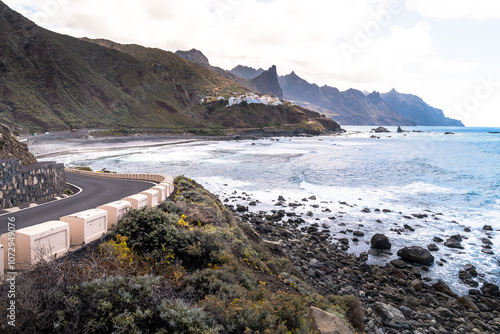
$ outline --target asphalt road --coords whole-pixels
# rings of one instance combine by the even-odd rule
[[[0,216],[0,235],[8,231],[8,222],[14,221],[16,230],[41,223],[53,220],[57,220],[61,217],[78,212],[95,208],[101,205],[114,201],[119,200],[127,196],[135,194],[153,187],[153,182],[114,179],[110,179],[71,173],[66,173],[66,182],[73,184],[84,190],[77,194],[66,199],[50,202],[42,205],[12,213],[4,214]]]

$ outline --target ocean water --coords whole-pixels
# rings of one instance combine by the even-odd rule
[[[204,142],[115,151],[101,151],[57,156],[46,160],[56,160],[72,166],[89,166],[96,170],[104,168],[118,172],[158,172],[192,177],[223,199],[228,199],[231,204],[248,204],[250,199],[260,201],[251,211],[262,211],[282,209],[295,212],[306,220],[306,224],[319,223],[331,231],[333,243],[340,238],[350,238],[350,252],[358,254],[370,250],[370,237],[376,233],[385,233],[392,243],[393,255],[369,256],[369,262],[383,264],[397,257],[396,251],[404,246],[414,245],[428,247],[434,237],[446,238],[456,234],[462,235],[464,249],[451,249],[438,242],[439,251],[433,252],[436,262],[424,276],[444,280],[457,292],[464,293],[470,288],[458,279],[458,272],[465,264],[472,263],[481,275],[478,280],[500,283],[500,188],[500,134],[487,133],[500,131],[496,128],[446,128],[430,127],[406,128],[423,132],[396,133],[396,127],[387,127],[392,133],[374,134],[381,139],[371,138],[370,127],[345,127],[349,132],[343,135],[306,138],[282,138],[236,141]],[[279,195],[284,196],[287,201],[305,204],[295,209],[275,206]],[[494,255],[484,254],[482,238],[490,239]],[[352,231],[360,230],[366,235],[354,243]],[[425,219],[409,218],[412,214],[428,214]],[[495,231],[489,232],[483,230],[483,225],[491,225]],[[301,200],[314,195],[318,199],[305,202]],[[361,212],[365,208],[371,209],[369,213]],[[385,213],[377,210],[392,210]],[[312,218],[306,215],[311,210]],[[412,231],[403,225],[412,226]],[[444,135],[448,131],[455,134]]]

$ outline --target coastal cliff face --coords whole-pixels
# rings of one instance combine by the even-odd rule
[[[297,106],[268,106],[260,104],[248,104],[244,103],[230,107],[226,106],[226,101],[215,102],[207,106],[208,120],[216,124],[220,124],[226,128],[239,129],[249,129],[256,128],[276,133],[276,135],[290,135],[303,133],[308,134],[317,135],[334,132],[340,132],[341,128],[339,124],[331,119],[323,116],[316,112]]]
[[[13,134],[10,128],[0,123],[0,160],[5,159],[11,159],[20,160],[22,165],[26,165],[38,163],[37,162],[34,155],[29,152],[27,145],[18,141]]]
[[[416,123],[416,125],[423,126],[464,126],[461,121],[449,118],[445,116],[442,110],[432,107],[421,99],[420,97],[410,94],[401,94],[394,89],[389,92],[379,96],[398,113],[404,117]]]
[[[288,75],[279,77],[280,84],[283,89],[285,99],[294,101],[301,106],[323,113],[343,125],[416,125],[411,121],[406,119],[398,114],[377,95],[372,95],[366,96],[359,90],[352,89],[342,92],[334,87],[326,86],[320,87],[315,84],[312,84],[301,78],[294,71]]]

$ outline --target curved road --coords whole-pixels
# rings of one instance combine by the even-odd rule
[[[15,230],[53,220],[57,220],[61,217],[78,212],[95,208],[101,205],[114,201],[119,200],[127,196],[132,195],[151,188],[154,183],[146,181],[142,181],[111,179],[97,177],[71,173],[66,173],[66,182],[73,184],[79,187],[83,190],[78,194],[62,200],[59,200],[31,208],[12,213],[8,213],[0,215],[0,234],[7,232],[8,221],[15,219]]]

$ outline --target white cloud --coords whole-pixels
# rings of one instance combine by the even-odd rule
[[[419,0],[407,0],[406,5],[408,9],[416,11],[425,17],[441,19],[457,19],[462,18],[477,19],[481,20],[495,18],[500,18],[500,2],[496,0]]]

